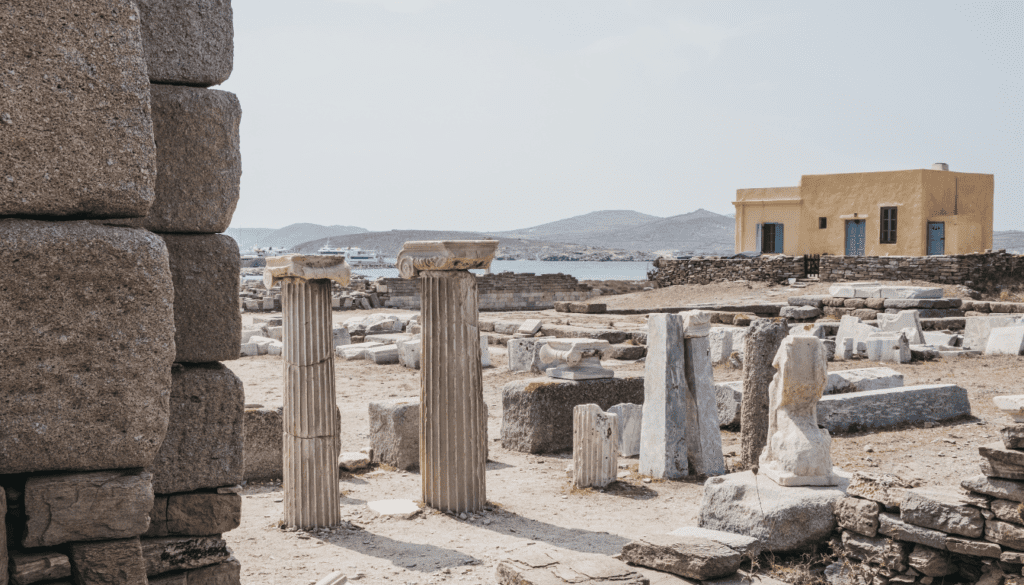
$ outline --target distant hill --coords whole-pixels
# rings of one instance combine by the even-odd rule
[[[657,219],[632,228],[609,231],[593,236],[601,241],[602,245],[612,248],[635,250],[648,252],[677,250],[684,253],[719,255],[732,255],[734,248],[735,219],[701,209],[692,212],[662,219]],[[593,239],[589,238],[583,241],[593,245]]]
[[[496,233],[500,236],[530,239],[545,239],[562,242],[576,242],[582,239],[592,239],[596,236],[606,232],[637,227],[661,218],[629,210],[608,210],[594,212],[528,228]]]
[[[235,239],[242,251],[249,250],[255,246],[291,248],[299,244],[323,237],[325,243],[327,238],[369,232],[361,227],[335,225],[331,226],[325,226],[309,223],[297,223],[279,229],[263,228],[230,228],[224,233]]]

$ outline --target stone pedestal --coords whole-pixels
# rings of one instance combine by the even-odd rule
[[[333,332],[331,312],[331,280],[347,285],[350,271],[342,257],[290,255],[267,259],[264,281],[268,289],[281,282],[284,348],[283,353],[285,382],[283,424],[283,461],[284,521],[289,526],[305,529],[337,525],[340,520],[340,499],[338,466],[340,423],[335,415],[336,407],[333,355]]]
[[[478,295],[476,277],[468,269],[488,267],[497,247],[497,241],[458,241],[454,242],[407,242],[400,253],[397,264],[402,278],[419,278],[422,298],[422,333],[420,432],[420,470],[422,478],[422,500],[429,506],[443,511],[472,512],[481,510],[486,502],[486,407],[484,403],[478,318]]]
[[[741,463],[744,468],[750,468],[756,465],[767,440],[768,435],[769,395],[768,389],[775,373],[772,363],[778,350],[788,333],[788,327],[786,321],[775,321],[768,319],[758,319],[750,325],[745,342],[745,355],[743,365],[743,393],[741,411]]]
[[[573,415],[573,483],[577,488],[594,487],[602,488],[615,481],[617,472],[618,436],[618,417],[614,414],[603,412],[597,404],[587,404],[574,407]]]

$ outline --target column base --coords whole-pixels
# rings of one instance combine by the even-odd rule
[[[299,438],[284,432],[283,437],[283,457],[284,521],[287,526],[308,529],[335,526],[340,523],[340,497],[338,461],[339,450],[337,437]]]

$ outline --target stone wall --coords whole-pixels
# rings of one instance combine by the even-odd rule
[[[892,256],[880,257],[820,256],[819,278],[823,281],[843,282],[848,281],[883,280],[887,281],[918,280],[943,284],[963,285],[982,291],[993,291],[1000,285],[1024,283],[1024,256],[996,252],[994,253],[942,256]],[[803,256],[772,256],[732,259],[712,257],[698,257],[686,260],[660,258],[654,262],[654,269],[648,277],[662,286],[685,284],[702,284],[740,280],[780,282],[790,278],[805,278]]]
[[[9,83],[0,117],[0,255],[10,271],[0,301],[0,490],[0,561],[0,584],[53,580],[83,583],[210,582],[240,584],[240,569],[220,535],[240,525],[244,394],[241,381],[219,361],[239,357],[240,321],[237,298],[239,259],[237,245],[225,235],[238,199],[241,168],[239,145],[240,104],[232,93],[206,88],[226,80],[232,68],[232,13],[230,0],[86,0],[40,6],[36,0],[7,0],[0,23],[0,51]]]
[[[478,276],[480,310],[487,311],[538,310],[553,308],[556,301],[580,301],[592,297],[591,286],[580,284],[575,277],[563,274],[552,274],[538,275],[530,273],[503,273]],[[385,307],[420,310],[419,280],[384,279],[383,283],[387,288],[387,293],[380,293]]]

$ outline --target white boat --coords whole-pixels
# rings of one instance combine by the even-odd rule
[[[386,266],[384,259],[376,252],[353,247],[341,248],[335,248],[325,245],[318,250],[317,254],[321,255],[338,256],[344,256],[349,266],[356,267],[382,267]]]

